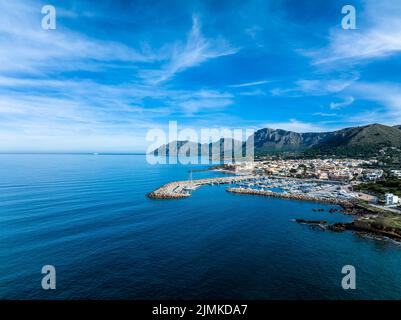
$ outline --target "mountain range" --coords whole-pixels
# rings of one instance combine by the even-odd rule
[[[278,129],[272,129],[266,128],[258,130],[249,139],[254,138],[254,151],[256,155],[287,152],[298,153],[308,155],[339,155],[344,156],[369,155],[376,154],[384,147],[401,147],[401,124],[393,127],[379,124],[372,124],[364,126],[351,127],[335,131],[327,132],[318,132],[300,133]],[[244,142],[223,138],[216,142],[207,144],[202,144],[186,141],[177,141],[178,150],[183,147],[187,150],[192,147],[198,147],[199,154],[205,154],[226,143],[232,146],[232,150],[240,150],[244,151],[245,146]],[[169,155],[172,144],[162,146],[154,150],[154,154],[164,154]]]

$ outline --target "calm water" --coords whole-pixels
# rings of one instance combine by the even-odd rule
[[[296,218],[325,219],[331,222],[350,219],[344,215],[325,212],[312,212],[313,208],[330,207],[310,203],[231,194],[227,193],[224,186],[206,186],[199,189],[188,199],[161,201],[147,199],[144,194],[167,182],[188,177],[188,169],[199,168],[194,166],[152,166],[147,164],[144,156],[108,155],[0,155],[0,299],[66,298],[70,299],[211,298],[262,299],[309,299],[313,298],[372,299],[401,299],[401,247],[393,243],[366,239],[348,232],[340,234],[313,230],[290,220]],[[341,267],[348,263],[357,268],[357,291],[341,290]],[[41,267],[47,264],[55,265],[57,272],[57,290],[46,291],[41,288]],[[194,178],[219,175],[211,172],[194,173]]]

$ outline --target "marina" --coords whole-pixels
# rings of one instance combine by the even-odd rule
[[[231,184],[235,185],[238,183],[248,181],[248,182],[253,181],[257,178],[252,175],[248,176],[234,176],[218,178],[209,178],[201,179],[171,182],[159,188],[152,192],[147,194],[148,197],[154,199],[174,199],[185,198],[190,196],[192,191],[203,185],[208,185]]]
[[[316,195],[312,195],[297,193],[291,193],[275,192],[273,191],[248,188],[249,189],[241,188],[228,188],[227,191],[228,192],[239,194],[255,195],[272,197],[273,198],[277,198],[294,200],[309,201],[330,204],[347,204],[351,201],[344,198],[328,197],[323,197]]]
[[[314,179],[302,179],[255,175],[242,175],[219,178],[215,178],[199,179],[193,180],[190,174],[190,179],[186,181],[178,181],[169,183],[148,194],[148,197],[154,199],[176,199],[189,197],[193,191],[203,185],[212,185],[229,184],[227,191],[237,193],[267,195],[276,197],[319,201],[324,202],[337,203],[343,201],[345,202],[353,199],[357,196],[344,187],[344,185],[336,181],[321,181]]]

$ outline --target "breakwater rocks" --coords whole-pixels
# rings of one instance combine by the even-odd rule
[[[155,190],[155,191],[148,193],[146,196],[151,199],[173,199],[186,198],[190,196],[190,194],[188,193],[174,193],[159,191]]]
[[[190,196],[192,191],[203,185],[226,184],[235,183],[249,180],[257,178],[253,175],[245,175],[243,176],[234,176],[218,178],[210,178],[191,180],[171,182],[145,195],[149,198],[154,199],[175,199],[186,198]]]
[[[388,238],[396,241],[401,243],[401,229],[384,225],[381,223],[374,220],[361,218],[352,222],[338,222],[327,226],[327,221],[323,220],[314,220],[296,219],[295,221],[298,223],[308,225],[314,229],[319,226],[321,229],[336,232],[352,231],[362,235],[367,235],[375,237],[380,239],[384,238]]]
[[[337,223],[328,226],[328,230],[338,232],[342,232],[347,230],[354,231],[361,233],[385,237],[398,241],[401,241],[401,229],[392,227],[385,226],[382,224],[372,221],[357,220],[349,223]]]
[[[308,225],[311,229],[315,230],[317,229],[326,230],[327,226],[327,221],[325,220],[310,220],[300,219],[296,219],[295,222],[302,224]]]
[[[313,229],[317,227],[323,230],[327,230],[335,232],[353,231],[359,234],[372,236],[376,238],[378,237],[382,238],[383,237],[391,239],[400,242],[401,240],[401,230],[397,228],[387,227],[379,223],[371,221],[361,220],[356,220],[348,223],[340,222],[329,225],[327,225],[327,221],[323,220],[314,220],[296,219],[295,221],[298,223],[308,225]]]
[[[327,221],[325,220],[311,220],[299,219],[294,220],[298,223],[302,224],[313,225],[326,225],[327,223]]]
[[[239,194],[256,195],[285,199],[295,200],[308,201],[323,203],[328,204],[332,204],[348,206],[350,203],[349,201],[340,199],[332,198],[323,198],[311,196],[305,194],[285,193],[276,192],[246,188],[228,188],[226,191]]]

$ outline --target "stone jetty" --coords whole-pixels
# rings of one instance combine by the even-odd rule
[[[154,199],[176,199],[189,197],[191,195],[190,191],[194,190],[203,185],[225,184],[229,184],[234,183],[245,181],[249,181],[258,178],[254,175],[244,175],[242,176],[234,176],[218,178],[209,178],[192,180],[180,181],[172,182],[162,186],[154,191],[147,194],[147,197]]]
[[[306,201],[310,201],[329,204],[344,205],[350,204],[349,201],[336,198],[327,198],[311,196],[306,194],[290,193],[284,193],[253,189],[249,188],[228,188],[227,191],[233,193],[241,194],[254,195],[266,196],[276,198],[296,200]]]

